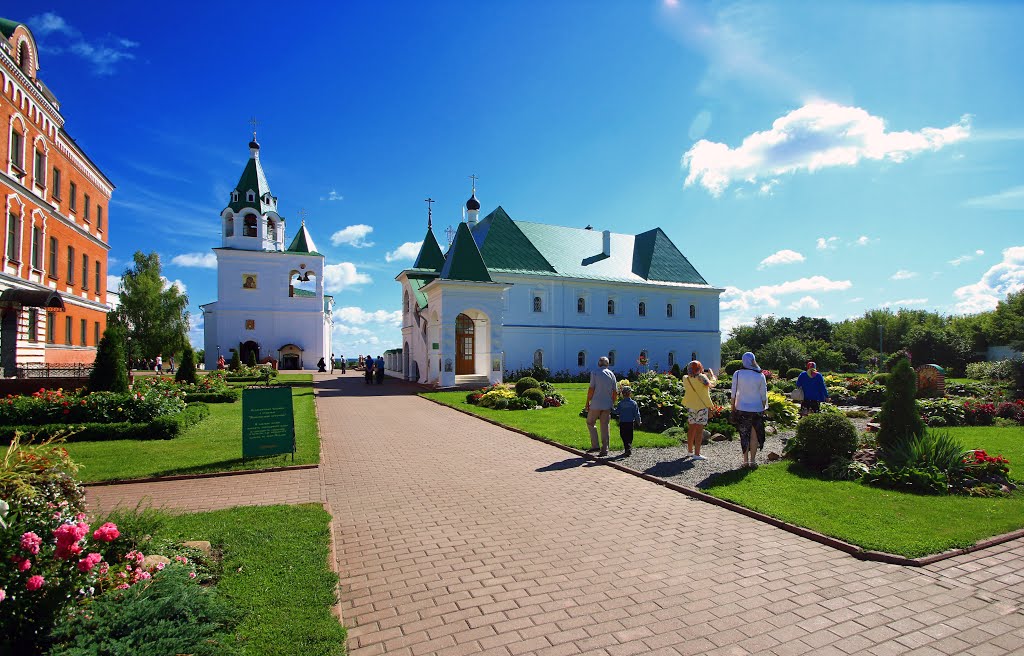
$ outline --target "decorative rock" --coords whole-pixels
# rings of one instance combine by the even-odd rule
[[[769,452],[766,457],[769,462],[772,462],[777,461],[781,459],[781,457],[778,453],[774,452]]]
[[[714,433],[711,437],[711,441],[719,442],[722,441],[728,441],[729,437],[721,433]]]
[[[712,435],[709,431],[705,429],[703,432],[703,441],[707,441],[712,439]]]
[[[879,423],[875,422],[868,422],[866,425],[867,432],[878,432],[880,428]]]
[[[171,562],[169,558],[159,555],[154,554],[145,556],[142,565],[143,569],[149,570],[157,568],[158,564],[168,565]]]
[[[187,541],[182,543],[183,546],[199,550],[208,558],[211,554],[211,543],[208,541]]]

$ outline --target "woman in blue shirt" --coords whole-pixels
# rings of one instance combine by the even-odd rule
[[[801,373],[798,378],[796,384],[803,392],[804,397],[801,403],[800,412],[801,416],[819,412],[821,402],[827,400],[829,396],[823,377],[817,370],[815,361],[808,361],[806,371]]]

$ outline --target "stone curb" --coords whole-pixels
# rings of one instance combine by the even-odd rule
[[[336,545],[336,537],[333,514],[330,504],[326,501],[322,503],[324,509],[330,516],[329,526],[330,546],[328,555],[330,568],[339,578],[335,591],[336,595],[336,600],[332,607],[332,612],[336,617],[339,623],[344,626],[342,607],[342,593],[340,580],[340,572],[338,568]]]
[[[899,566],[921,567],[1024,537],[1024,529],[988,538],[968,547],[956,549],[917,558],[911,558],[879,551],[865,550],[857,546],[812,530],[798,526],[734,503],[710,495],[693,488],[679,485],[633,469],[621,464],[601,459],[579,450],[504,424],[461,408],[419,395],[426,400],[476,418],[491,424],[558,448],[588,460],[602,464],[662,486],[690,497],[735,512],[848,554],[860,560],[882,562]]]
[[[192,480],[252,474],[258,474],[276,472],[319,468],[319,464],[304,464],[253,470],[240,470],[182,475],[115,480],[83,483],[83,487],[99,487],[106,486],[175,481]]]

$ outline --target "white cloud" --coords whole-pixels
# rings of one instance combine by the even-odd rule
[[[116,64],[121,61],[135,59],[135,54],[130,50],[139,47],[139,42],[108,34],[90,35],[89,40],[77,29],[70,25],[60,16],[50,11],[31,17],[27,21],[37,38],[42,39],[50,37],[63,41],[64,44],[48,42],[41,44],[41,48],[51,54],[57,55],[69,52],[92,64],[93,73],[100,75],[109,75],[113,73]]]
[[[972,260],[979,256],[984,255],[984,250],[978,249],[972,254],[967,254],[959,256],[949,261],[952,266],[958,266],[964,263]]]
[[[344,228],[332,234],[330,240],[333,246],[337,246],[346,244],[356,248],[373,247],[373,242],[366,241],[366,237],[373,232],[373,227],[363,224],[356,224]]]
[[[896,272],[890,277],[893,280],[904,280],[911,279],[918,276],[918,273],[903,269],[901,269]]]
[[[121,276],[111,275],[106,275],[106,288],[108,292],[119,293],[121,285]]]
[[[972,198],[964,202],[964,206],[1001,210],[1020,210],[1024,209],[1024,185],[1005,190],[994,194]]]
[[[163,289],[166,290],[173,286],[177,288],[180,294],[187,294],[187,288],[185,284],[179,279],[171,280],[161,275],[161,279],[163,283]]]
[[[1024,289],[1024,246],[1015,246],[1002,250],[1002,261],[991,267],[984,273],[978,282],[958,288],[953,293],[957,300],[956,307],[957,311],[965,313],[974,313],[991,310],[1010,293]]]
[[[855,239],[854,245],[861,246],[867,246],[871,241],[869,237],[865,236],[860,236],[856,241]]]
[[[196,268],[217,269],[217,261],[216,256],[212,253],[186,253],[177,255],[172,258],[171,263],[178,266]]]
[[[881,307],[898,307],[896,308],[907,307],[917,305],[923,305],[928,302],[928,298],[910,298],[884,302],[885,303],[880,304]]]
[[[817,250],[832,250],[836,248],[836,243],[840,238],[833,236],[828,238],[822,237],[817,238],[816,245]]]
[[[770,266],[799,263],[805,261],[805,257],[800,253],[789,249],[785,249],[776,252],[762,260],[757,269],[763,269]]]
[[[331,189],[326,196],[321,196],[319,200],[326,201],[340,201],[344,199],[342,195],[337,193],[336,189]]]
[[[764,306],[775,307],[779,305],[778,296],[801,293],[839,291],[848,289],[853,286],[850,280],[835,281],[823,276],[815,276],[777,284],[762,286],[746,291],[733,287],[727,287],[721,298],[720,309],[726,311],[733,310],[746,311],[755,306]]]
[[[856,297],[848,300],[847,303],[852,303],[861,302],[865,299],[862,297]]]
[[[342,262],[338,264],[326,265],[324,269],[324,283],[326,291],[336,292],[349,288],[371,283],[373,279],[368,275],[357,271],[355,265],[349,262]]]
[[[821,307],[820,303],[812,296],[804,296],[789,306],[789,309],[794,310],[817,309]]]
[[[188,317],[189,322],[188,340],[195,350],[204,348],[204,313],[200,311],[198,312],[190,312]]]
[[[392,311],[381,310],[371,311],[366,311],[359,307],[350,306],[334,310],[334,317],[342,322],[350,324],[360,324],[374,323],[389,324],[395,326],[401,326],[402,314],[400,310]]]
[[[759,189],[759,194],[765,196],[772,196],[774,187],[779,184],[779,179],[773,179],[769,181],[762,184]]]
[[[414,260],[417,256],[422,245],[422,242],[405,242],[393,251],[386,253],[385,258],[387,262],[410,260]]]
[[[937,150],[967,138],[970,133],[970,118],[965,115],[959,122],[944,128],[925,127],[918,131],[887,132],[884,120],[860,108],[815,100],[775,120],[770,130],[751,134],[735,150],[726,144],[701,139],[683,155],[682,166],[689,171],[684,186],[699,184],[716,197],[736,181],[751,183],[799,171],[813,172],[824,168],[856,165],[863,160],[885,160],[898,163],[917,153]]]

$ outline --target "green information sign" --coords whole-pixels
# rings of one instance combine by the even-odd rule
[[[291,453],[294,459],[295,441],[291,387],[287,386],[250,386],[242,390],[242,412],[243,416],[242,437],[242,458]]]

